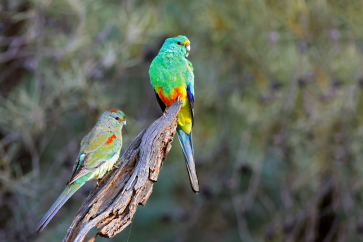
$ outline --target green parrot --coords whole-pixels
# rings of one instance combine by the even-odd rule
[[[194,77],[192,63],[185,58],[189,55],[190,49],[190,41],[184,36],[180,35],[173,38],[169,38],[166,40],[158,54],[152,62],[149,70],[150,80],[152,85],[158,102],[163,112],[176,101],[178,96],[183,103],[178,115],[179,119],[178,120],[177,132],[179,140],[181,144],[185,160],[192,189],[195,193],[199,193],[199,184],[195,166],[193,145],[192,140],[192,128],[194,124]]]
[[[100,117],[97,123],[89,133],[82,140],[79,154],[74,166],[71,178],[67,183],[65,189],[41,220],[37,226],[36,232],[40,233],[69,198],[83,185],[90,179],[100,179],[109,171],[113,168],[119,157],[122,144],[122,136],[121,132],[123,125],[126,125],[126,118],[123,112],[119,110],[112,110],[103,113]]]

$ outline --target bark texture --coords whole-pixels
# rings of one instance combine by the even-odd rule
[[[89,231],[95,226],[100,231],[91,237],[90,241],[94,241],[97,235],[108,238],[111,238],[120,232],[130,224],[139,204],[145,205],[152,192],[153,185],[157,180],[162,164],[166,157],[171,147],[171,143],[175,135],[177,123],[177,115],[182,103],[178,100],[168,109],[166,113],[157,120],[148,128],[144,130],[137,136],[117,163],[118,169],[114,169],[107,174],[103,179],[98,182],[98,186],[92,191],[76,215],[63,241],[84,241]]]

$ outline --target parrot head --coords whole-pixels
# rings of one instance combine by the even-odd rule
[[[122,111],[120,110],[112,110],[104,112],[101,116],[100,119],[100,121],[101,121],[108,124],[112,128],[122,128],[123,125],[126,125],[126,117]]]
[[[166,39],[160,51],[161,52],[171,52],[179,54],[183,56],[188,57],[190,50],[190,42],[187,37],[180,35],[175,37]]]

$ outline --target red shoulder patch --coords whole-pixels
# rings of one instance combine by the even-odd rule
[[[108,145],[112,143],[115,138],[116,140],[116,136],[114,133],[111,137],[110,136],[106,142],[106,145]]]
[[[120,110],[109,110],[111,111],[107,111],[110,113],[118,112]]]

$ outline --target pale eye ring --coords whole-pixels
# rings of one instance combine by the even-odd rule
[[[116,120],[120,120],[120,118],[119,117],[115,117]]]
[[[178,41],[177,44],[182,46],[184,44],[182,42]]]

